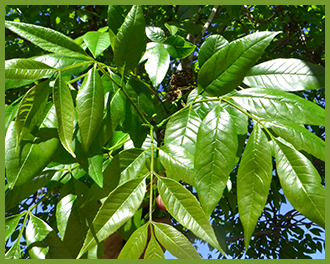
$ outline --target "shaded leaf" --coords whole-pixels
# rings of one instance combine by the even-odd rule
[[[92,224],[89,229],[85,239],[84,244],[80,251],[77,258],[79,258],[87,251],[105,239],[116,231],[129,219],[133,216],[141,204],[146,190],[145,178],[138,178],[126,182],[118,187],[110,193],[95,217]]]
[[[180,259],[200,259],[201,257],[193,246],[190,242],[183,234],[173,227],[166,224],[153,222],[154,227],[155,235],[157,239],[161,244],[163,246],[174,256]]]
[[[136,230],[133,233],[125,244],[118,257],[118,259],[139,259],[142,254],[147,244],[148,231],[149,225],[149,221],[148,223],[140,227]]]
[[[266,136],[258,123],[256,125],[251,134],[245,148],[237,173],[237,198],[239,214],[244,230],[244,236],[245,248],[247,251],[251,236],[254,231],[259,218],[266,204],[272,178],[272,163],[271,150]]]
[[[22,214],[18,214],[20,215],[14,215],[5,218],[5,243],[13,233],[15,230],[19,221],[22,216]]]
[[[210,111],[203,121],[198,132],[195,159],[195,178],[196,188],[201,205],[207,216],[210,216],[220,199],[227,182],[230,172],[234,169],[236,153],[238,146],[236,128],[234,123],[229,113],[218,104],[212,111]]]
[[[123,23],[125,18],[124,18],[123,14],[123,10],[122,6],[118,5],[109,5],[108,8],[108,19],[109,35],[112,48],[114,51],[114,48],[116,40],[116,34],[117,34],[120,27]]]
[[[73,258],[75,258],[79,252],[80,249],[83,244],[84,239],[88,229],[88,224],[92,222],[93,218],[96,213],[98,209],[97,203],[94,204],[94,208],[89,207],[89,210],[82,210],[80,207],[85,199],[89,189],[85,184],[71,177],[71,180],[64,185],[61,190],[59,201],[56,207],[56,218],[57,226],[63,242],[67,248],[70,252]]]
[[[29,221],[26,227],[26,240],[29,256],[33,259],[70,259],[72,258],[70,253],[67,249],[63,243],[59,238],[56,233],[47,223],[31,214]]]
[[[119,29],[116,38],[114,46],[114,57],[116,65],[121,74],[124,75],[135,68],[138,64],[146,48],[146,42],[145,23],[143,13],[141,6],[134,5],[126,17],[123,23]]]
[[[15,186],[15,188],[6,192],[5,199],[5,210],[7,211],[12,208],[18,204],[23,200],[28,197],[39,189],[47,185],[49,181],[50,181],[57,171],[55,170],[50,170],[46,169],[36,176],[19,187]]]
[[[254,65],[272,40],[279,32],[257,32],[231,42],[223,48],[219,50],[209,59],[203,64],[198,76],[199,92],[204,89],[209,96],[220,96],[228,93],[240,85],[249,69]]]
[[[208,219],[197,200],[192,194],[179,183],[171,179],[164,178],[158,177],[158,190],[161,197],[163,201],[165,206],[170,214],[181,224],[188,229],[197,236],[207,242],[211,245],[216,248],[222,253],[223,252],[216,238],[213,230],[208,220]]]
[[[260,118],[264,118],[269,120],[291,122],[293,123],[323,126],[325,125],[325,110],[319,106],[312,102],[293,94],[273,89],[251,88],[239,91],[233,94],[231,98],[242,107]]]
[[[244,79],[244,83],[251,87],[270,88],[285,91],[290,91],[313,90],[324,87],[325,85],[325,69],[323,66],[314,64],[297,59],[277,59],[265,62],[264,62],[251,68]]]
[[[18,150],[16,152],[17,142],[17,138],[16,131],[14,127],[14,122],[11,123],[8,129],[5,140],[5,159],[6,175],[10,190],[13,189],[14,185],[21,186],[39,174],[50,161],[57,148],[59,145],[59,141],[57,137],[55,108],[51,107],[45,114],[41,123],[41,125],[35,135],[30,135],[30,137],[22,143]]]
[[[81,134],[83,149],[84,152],[87,152],[90,146],[97,134],[102,122],[103,117],[104,101],[104,94],[102,82],[100,77],[96,69],[96,63],[93,68],[89,70],[89,71],[82,84],[78,92],[76,101],[77,105],[78,123]]]
[[[28,40],[37,46],[45,50],[62,55],[72,57],[87,56],[83,49],[75,41],[61,33],[57,31],[52,29],[30,24],[19,22],[5,21],[5,25],[6,27],[20,36]]]
[[[200,50],[198,56],[199,67],[201,68],[206,61],[215,53],[220,49],[224,47],[228,44],[228,42],[223,36],[216,34],[215,34],[206,38],[202,45],[201,44]]]
[[[61,74],[60,73],[55,82],[53,89],[53,98],[56,111],[58,132],[59,138],[64,148],[74,157],[76,157],[74,153],[72,142],[74,126],[75,110],[70,90],[66,83]]]
[[[285,195],[295,209],[317,224],[324,228],[325,226],[325,190],[321,183],[321,178],[312,163],[302,154],[283,140],[279,138],[275,142],[275,154],[277,171],[279,179]]]
[[[22,138],[23,138],[29,134],[37,123],[39,122],[42,117],[44,109],[45,109],[50,92],[49,81],[45,81],[31,88],[25,95],[21,101],[17,114],[15,121],[15,127],[17,138],[17,148],[18,148]]]

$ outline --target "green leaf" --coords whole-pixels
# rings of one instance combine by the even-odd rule
[[[123,183],[126,181],[137,178],[140,174],[144,168],[145,164],[145,153],[140,149],[129,149],[121,152],[114,157],[103,173],[103,188],[101,188],[96,184],[92,185],[87,201],[94,200],[99,200],[105,197],[119,185],[119,183]]]
[[[164,41],[165,37],[165,33],[161,28],[157,27],[148,26],[150,27],[146,27],[146,34],[149,39],[153,41],[158,43],[162,43]]]
[[[158,241],[174,256],[180,259],[200,259],[201,257],[193,246],[190,242],[183,234],[173,227],[169,225],[160,223],[153,222],[154,227],[155,235]]]
[[[18,186],[22,186],[40,173],[51,160],[52,157],[59,145],[59,141],[57,137],[55,108],[51,107],[46,113],[39,129],[35,135],[30,135],[28,139],[23,141],[16,152],[17,142],[17,137],[13,121],[10,125],[7,132],[5,142],[5,161],[6,175],[9,185],[9,189],[13,189],[14,185]]]
[[[105,114],[101,128],[102,133],[101,140],[101,145],[104,145],[110,139],[121,120],[125,112],[125,101],[126,99],[120,90],[120,89],[116,88],[118,89],[112,94],[107,97],[106,102],[105,110]]]
[[[34,61],[29,59],[14,59],[5,61],[5,91],[11,88],[15,88],[31,83],[36,80],[44,78],[48,78],[58,71],[54,68],[44,63],[38,61]]]
[[[86,155],[87,163],[87,168],[88,169],[84,168],[87,173],[94,181],[98,186],[102,188],[103,186],[103,176],[102,171],[103,157],[103,153],[101,145],[99,144],[100,138],[99,140],[99,135],[97,135],[94,140],[89,150]]]
[[[143,12],[141,6],[134,5],[126,17],[124,22],[121,26],[116,36],[116,41],[114,45],[114,56],[116,65],[120,73],[124,75],[135,68],[138,64],[146,48],[146,41],[145,24]]]
[[[15,128],[17,135],[17,141],[18,143],[17,148],[18,148],[22,138],[23,138],[31,132],[34,127],[40,120],[42,118],[43,112],[46,106],[49,94],[51,90],[49,86],[49,81],[45,81],[35,86],[28,91],[23,98],[20,104],[17,114],[15,122]]]
[[[163,80],[166,74],[169,67],[170,59],[170,58],[169,54],[167,50],[162,44],[158,44],[148,51],[149,57],[148,55],[148,60],[145,64],[145,68],[154,87],[158,87],[158,86]]]
[[[175,35],[177,36],[171,36],[166,39],[163,44],[164,44],[165,49],[166,48],[170,55],[177,59],[183,59],[190,55],[194,50],[195,50],[196,46],[186,41],[185,40],[183,37],[179,36]]]
[[[28,59],[36,61],[41,62],[48,65],[53,68],[61,70],[61,74],[62,76],[66,76],[77,75],[86,70],[93,62],[87,58],[81,57],[67,57],[62,55],[56,54],[47,54],[42,56],[32,57]]]
[[[87,224],[92,222],[93,218],[96,213],[98,209],[97,203],[96,202],[93,209],[89,207],[88,211],[80,208],[89,190],[87,186],[83,183],[71,177],[71,180],[64,185],[61,190],[59,201],[56,207],[56,220],[58,229],[63,242],[67,248],[70,252],[73,258],[77,256],[83,243],[86,234],[88,229]]]
[[[18,214],[20,215],[14,215],[5,218],[5,243],[13,233],[15,230],[19,221],[22,216],[22,214]]]
[[[325,69],[323,66],[314,64],[297,59],[276,59],[274,60],[268,61],[257,65],[251,68],[244,79],[244,83],[251,87],[270,88],[285,91],[290,91],[313,90],[324,87],[325,85]]]
[[[319,106],[312,102],[293,94],[273,89],[250,88],[235,92],[231,98],[243,108],[260,118],[264,118],[269,120],[283,122],[290,122],[300,124],[307,124],[312,125],[325,126],[325,110]]]
[[[164,253],[162,249],[156,239],[153,234],[152,234],[147,246],[146,251],[144,255],[144,259],[165,259]]]
[[[186,189],[179,183],[171,179],[164,178],[158,177],[158,190],[161,197],[163,201],[165,206],[170,214],[181,224],[188,229],[197,236],[207,242],[214,247],[224,254],[216,238],[213,230],[208,220],[208,218],[205,214],[196,198]]]
[[[66,83],[61,74],[60,73],[55,82],[53,89],[53,99],[56,111],[58,131],[59,138],[63,146],[74,158],[76,157],[74,153],[72,142],[74,126],[75,110],[70,90]]]
[[[116,40],[116,34],[117,34],[119,29],[123,23],[124,21],[123,10],[122,6],[118,5],[109,5],[108,8],[108,19],[109,35],[112,48],[114,51],[114,48]]]
[[[200,50],[198,56],[199,67],[201,68],[206,61],[215,53],[219,50],[224,47],[228,44],[228,42],[225,38],[220,35],[216,34],[215,34],[206,38],[203,44],[201,45]]]
[[[248,71],[257,61],[272,40],[279,32],[257,32],[231,42],[223,48],[219,50],[209,59],[205,62],[200,70],[198,77],[199,92],[204,89],[209,96],[220,96],[228,93],[240,85]]]
[[[5,210],[7,211],[12,208],[18,204],[26,198],[27,198],[41,188],[47,185],[48,183],[56,173],[56,170],[45,170],[30,180],[25,183],[25,184],[18,187],[17,186],[12,190],[6,192],[5,201]]]
[[[165,144],[169,144],[181,146],[189,152],[193,156],[195,155],[198,129],[202,121],[198,115],[192,107],[187,109],[179,112],[172,117],[168,122],[166,126],[164,141]]]
[[[167,177],[180,181],[181,180],[189,184],[194,185],[193,168],[193,156],[182,147],[177,145],[169,144],[164,144],[159,150],[159,157],[161,162],[166,170]]]
[[[325,142],[320,138],[316,135],[304,128],[303,126],[292,123],[281,123],[273,121],[265,123],[279,136],[285,140],[290,143],[298,150],[303,150],[317,158],[325,161]]]
[[[294,208],[312,221],[324,228],[325,226],[325,190],[321,183],[321,178],[312,163],[302,154],[283,140],[279,138],[275,140],[275,154],[277,171],[281,186],[287,199],[288,199]]]
[[[17,239],[15,243],[12,246],[6,253],[5,255],[5,259],[21,259],[22,257],[20,243],[19,239]]]
[[[195,15],[198,11],[199,7],[198,5],[182,5],[180,6],[179,6],[177,14],[178,18],[178,20],[184,20],[190,18]]]
[[[26,228],[26,242],[28,249],[29,256],[33,259],[70,259],[72,258],[70,253],[63,243],[59,238],[56,233],[47,223],[31,214],[29,221]]]
[[[35,45],[47,51],[70,57],[82,57],[80,56],[88,57],[84,51],[75,41],[61,33],[57,31],[52,29],[25,23],[19,22],[5,21],[5,26],[12,31],[31,42]]]
[[[109,195],[105,201],[94,219],[92,224],[87,234],[83,245],[77,258],[80,258],[83,254],[115,232],[129,219],[133,216],[141,204],[145,194],[146,188],[145,178],[138,178],[126,182],[118,187],[113,191]]]
[[[120,253],[118,257],[118,259],[139,259],[143,252],[147,244],[149,221],[148,223],[140,227],[136,230],[133,233],[125,244]]]
[[[223,191],[226,185],[230,172],[234,169],[236,153],[238,145],[236,129],[234,122],[229,113],[218,104],[212,111],[210,111],[203,121],[198,132],[195,159],[195,175],[196,189],[203,209],[208,217],[210,216],[222,196]]]
[[[259,218],[266,204],[272,178],[272,162],[271,149],[268,143],[268,139],[258,123],[257,123],[250,136],[245,148],[237,173],[237,198],[239,214],[244,230],[244,236],[245,248],[247,251],[251,236],[254,231]]]
[[[173,25],[170,25],[167,23],[164,24],[165,26],[169,31],[171,35],[175,35],[177,33],[178,29],[177,27]]]
[[[88,31],[83,37],[84,41],[86,44],[91,53],[93,54],[94,58],[96,58],[105,50],[110,46],[110,41],[109,34],[106,32],[92,31]]]
[[[84,152],[87,152],[90,146],[97,134],[102,123],[104,106],[104,94],[102,82],[100,77],[96,69],[96,63],[93,68],[89,70],[87,75],[84,80],[78,92],[76,101],[77,105],[78,123],[81,134],[83,149]]]

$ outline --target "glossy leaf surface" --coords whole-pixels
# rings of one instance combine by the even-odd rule
[[[231,42],[217,52],[208,60],[204,63],[199,73],[198,78],[199,90],[204,89],[209,96],[221,96],[231,91],[241,84],[244,77],[250,68],[254,65],[272,40],[278,33],[270,32],[257,32]]]
[[[290,143],[298,150],[303,150],[317,158],[321,160],[325,161],[325,142],[320,138],[306,129],[306,128],[296,124],[292,123],[282,123],[272,121],[274,122],[267,122],[271,129],[279,136],[285,140]]]
[[[313,90],[324,87],[325,85],[325,68],[319,65],[315,65],[298,59],[277,59],[265,62],[264,62],[251,68],[244,79],[244,83],[251,87],[270,88],[285,91],[290,91]]]
[[[14,59],[5,61],[5,90],[12,88],[20,87],[20,86],[31,83],[35,80],[51,77],[57,70],[50,66],[41,62],[27,59]]]
[[[228,44],[228,42],[225,38],[220,35],[215,34],[206,38],[202,45],[201,45],[198,57],[199,67],[201,68],[206,61],[215,53],[220,49],[224,47]]]
[[[300,212],[312,221],[324,228],[325,226],[325,190],[321,183],[321,178],[312,163],[302,154],[283,140],[277,139],[275,143],[275,156],[278,176],[285,195],[295,209]]]
[[[198,254],[196,250],[190,242],[183,234],[173,227],[169,225],[161,223],[153,223],[154,227],[155,235],[158,241],[174,256],[180,259],[201,259],[200,255]]]
[[[70,90],[65,81],[60,74],[56,80],[53,89],[53,98],[56,111],[58,132],[59,138],[64,148],[75,158],[72,142],[74,127],[75,110],[72,97]]]
[[[229,113],[218,104],[212,111],[210,111],[203,121],[198,132],[195,159],[195,176],[196,188],[201,205],[207,216],[210,216],[221,197],[230,173],[236,164],[234,164],[238,145],[235,125]]]
[[[118,257],[118,259],[136,259],[140,258],[147,244],[147,241],[149,224],[148,223],[140,227],[133,233],[129,239],[125,244]]]
[[[22,257],[21,251],[20,242],[21,241],[17,240],[16,241],[6,253],[5,255],[5,259],[21,259]]]
[[[85,239],[84,244],[77,258],[79,258],[87,251],[112,234],[128,220],[132,217],[140,206],[144,197],[146,188],[145,178],[138,178],[126,182],[111,192],[105,201],[94,219],[92,224],[89,229]]]
[[[176,35],[175,36],[171,36],[167,38],[164,42],[165,48],[168,50],[169,54],[175,58],[180,59],[186,58],[188,56],[195,50],[196,46],[186,41],[185,40],[183,37]]]
[[[267,199],[272,179],[272,164],[271,149],[268,143],[268,140],[265,134],[258,123],[253,130],[246,145],[239,167],[237,174],[237,198],[239,214],[244,230],[244,236],[245,248],[248,249],[248,246],[258,220],[265,206]]]
[[[306,100],[296,95],[273,89],[251,88],[242,90],[234,94],[231,98],[242,107],[260,118],[264,118],[270,120],[290,122],[301,124],[306,124],[324,126],[325,124],[325,110],[311,101]]]
[[[162,249],[156,239],[154,235],[152,234],[147,246],[144,256],[144,259],[165,259],[165,257]]]
[[[190,153],[186,151],[183,147],[171,144],[167,144],[162,146],[159,150],[159,158],[161,162],[166,170],[166,173],[169,178],[175,179],[179,181],[181,180],[189,184],[194,185],[193,168],[194,168],[193,159],[194,158]]]
[[[88,31],[83,37],[84,41],[86,44],[91,53],[93,54],[94,58],[96,58],[105,50],[110,46],[110,41],[109,34],[106,32],[92,31]]]
[[[186,150],[193,156],[195,155],[198,129],[202,121],[198,115],[192,107],[187,109],[179,112],[172,117],[167,124],[166,129],[164,141],[165,144],[169,144],[181,146]]]
[[[77,105],[78,123],[81,134],[82,139],[82,143],[84,152],[87,152],[90,146],[97,134],[102,122],[103,117],[104,101],[104,94],[102,82],[100,77],[97,71],[95,66],[91,69],[90,69],[81,86],[78,92],[77,99],[76,98]]]
[[[124,22],[119,29],[116,37],[116,41],[114,45],[114,54],[115,62],[121,74],[125,75],[128,72],[134,69],[138,64],[146,48],[146,42],[145,23],[143,13],[141,6],[134,5],[126,17]]]
[[[157,87],[163,80],[166,74],[169,67],[170,59],[170,58],[169,54],[167,50],[162,44],[158,44],[148,50],[148,60],[145,64],[145,68],[147,72],[154,87]]]
[[[158,177],[158,189],[165,206],[170,214],[181,224],[192,232],[197,236],[207,242],[211,245],[216,248],[221,252],[223,252],[216,238],[213,230],[206,215],[195,197],[186,189],[179,183],[171,179],[163,178]]]
[[[26,228],[26,242],[29,249],[29,256],[33,259],[72,259],[71,255],[63,243],[59,238],[54,230],[45,222],[43,220],[38,218],[33,215],[30,215],[30,218]]]
[[[83,49],[72,39],[57,31],[52,29],[30,24],[19,22],[5,21],[5,26],[12,31],[36,45],[45,50],[51,52],[66,56],[72,57],[87,56]]]

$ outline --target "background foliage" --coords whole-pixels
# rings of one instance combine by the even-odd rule
[[[152,57],[154,53],[170,65],[168,69],[162,69],[167,73],[161,82],[158,90],[175,101],[177,98],[171,77],[178,69],[198,71],[202,65],[197,65],[197,54],[196,50],[191,56],[185,57],[193,47],[188,45],[183,47],[179,54],[174,54],[178,50],[164,49],[160,40],[166,37],[165,44],[172,45],[174,40],[171,35],[180,36],[196,46],[198,51],[206,37],[212,34],[220,34],[229,42],[257,31],[282,31],[268,47],[257,63],[280,58],[297,58],[314,64],[325,65],[325,39],[325,6],[319,6],[208,6],[194,6],[143,6],[143,17],[147,26],[161,27],[164,31],[165,36],[158,32],[146,32],[151,42],[147,54]],[[244,239],[242,225],[238,216],[236,196],[237,185],[235,168],[230,178],[232,186],[226,189],[222,198],[211,216],[213,218],[212,225],[224,250],[232,258],[308,258],[311,253],[324,252],[323,230],[294,210],[284,205],[288,203],[279,184],[276,170],[274,170],[271,188],[265,208],[254,232],[248,251],[244,253]],[[102,41],[102,34],[108,25],[108,6],[6,6],[6,20],[17,21],[52,28],[76,40],[79,44],[88,43],[97,35]],[[42,225],[38,219],[42,219],[55,228],[56,206],[64,192],[70,193],[70,190],[62,190],[61,186],[54,187],[50,184],[30,195],[28,199],[19,196],[14,199],[9,192],[5,200],[12,203],[9,210],[6,210],[6,216],[21,213],[35,204],[48,190],[52,189],[52,195],[47,195],[41,204],[32,212],[38,218],[28,223],[27,229]],[[6,60],[17,58],[24,58],[43,55],[44,51],[6,28]],[[310,91],[299,91],[294,93],[325,108],[324,88]],[[114,57],[112,48],[116,49],[116,46],[102,51],[88,49],[91,55],[108,65],[115,65],[120,59]],[[6,108],[17,106],[16,100],[26,93],[31,86],[27,85],[17,89],[7,89],[5,98]],[[162,78],[157,79],[158,73],[154,79],[149,79],[147,72],[151,71],[146,61],[145,67],[138,67],[136,71],[146,83],[157,86]],[[324,161],[311,157],[313,163],[321,177],[324,186],[325,173]],[[325,139],[325,128],[317,125],[311,125],[306,127],[320,138]],[[18,217],[19,227],[12,235],[6,246],[6,250],[19,234],[20,227],[25,224]],[[181,226],[181,230],[193,244],[200,239]],[[173,113],[181,107],[179,102],[167,104],[169,114]],[[26,241],[33,243],[34,237],[21,240],[21,245],[24,249]],[[91,143],[91,139],[81,131],[82,141]],[[123,6],[123,17],[127,15],[132,6]],[[83,64],[79,71],[70,73],[74,79],[78,73],[85,71]],[[90,71],[86,82],[97,77]],[[55,175],[55,170],[44,176],[46,180]],[[79,88],[88,87],[86,83],[78,81]],[[187,184],[186,188],[196,195],[195,190]],[[87,186],[92,184],[91,179],[85,178]],[[128,69],[117,65],[123,73]],[[73,146],[67,145],[66,149],[69,153]],[[48,97],[48,93],[43,95],[40,88],[40,96]],[[126,124],[126,130],[135,124]],[[176,226],[180,231],[180,225],[174,220]],[[179,92],[185,97],[186,92],[183,90]],[[57,85],[61,88],[61,77]],[[248,129],[252,133],[252,123]],[[24,257],[28,256],[26,251],[23,251]],[[113,153],[115,154],[120,151],[120,147]],[[141,129],[140,133],[149,133]],[[65,258],[67,252],[61,252]],[[141,153],[134,153],[136,158]],[[219,258],[224,258],[224,255],[219,254]],[[149,119],[151,121],[152,112],[150,112]],[[197,81],[192,78],[192,84]],[[104,46],[110,45],[105,41]],[[115,24],[112,29],[117,30]],[[137,136],[135,142],[140,141]],[[67,132],[61,136],[66,137]],[[88,31],[90,35],[84,35]],[[84,192],[83,186],[80,192]],[[213,247],[209,246],[211,252]]]

